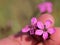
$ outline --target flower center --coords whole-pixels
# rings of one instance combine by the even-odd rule
[[[44,28],[43,31],[47,31],[47,29],[45,25],[44,24]]]

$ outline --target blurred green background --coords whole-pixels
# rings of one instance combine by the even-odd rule
[[[0,38],[3,38],[11,34],[18,33],[16,32],[20,31],[20,29],[30,22],[31,17],[36,16],[36,17],[40,15],[41,14],[37,12],[37,7],[36,9],[37,5],[37,4],[47,1],[51,1],[53,4],[53,11],[52,15],[54,16],[55,20],[55,26],[58,27],[60,26],[60,0],[0,0]]]

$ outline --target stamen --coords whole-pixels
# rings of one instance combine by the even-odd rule
[[[44,27],[43,31],[47,31],[46,25],[44,25]]]

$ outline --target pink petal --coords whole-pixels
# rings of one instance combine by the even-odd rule
[[[46,10],[46,8],[44,4],[39,4],[38,7],[41,13],[45,12]]]
[[[52,7],[49,7],[48,5],[47,9],[49,13],[52,13]]]
[[[37,20],[34,16],[31,20],[31,24],[33,25],[37,23]]]
[[[42,35],[43,34],[43,30],[36,30],[35,35]]]
[[[55,33],[55,29],[53,28],[49,28],[48,31],[48,33],[52,34]]]
[[[47,10],[50,14],[52,11],[52,3],[50,2],[46,2],[45,4],[47,8]]]
[[[23,28],[22,31],[23,32],[27,32],[31,29],[27,26]]]
[[[49,28],[52,23],[50,20],[48,20],[45,22],[46,28]]]
[[[41,29],[44,29],[44,26],[42,22],[40,21],[38,22],[37,23],[37,27]]]
[[[43,34],[43,38],[45,41],[48,37],[48,34],[49,33],[45,32]]]

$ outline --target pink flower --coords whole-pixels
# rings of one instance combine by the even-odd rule
[[[34,34],[35,25],[37,22],[37,20],[34,16],[31,20],[31,25],[30,26],[28,25],[22,29],[22,32],[26,32],[25,33],[29,31],[30,31],[30,34]]]
[[[46,8],[49,13],[53,12],[52,11],[52,3],[50,2],[46,2],[44,3],[46,6]]]
[[[27,32],[31,35],[36,35],[41,36],[42,34],[42,37],[45,41],[48,37],[48,34],[50,34],[50,35],[54,33],[55,32],[55,28],[54,27],[50,27],[50,25],[53,23],[49,20],[48,20],[44,23],[40,22],[42,21],[37,21],[37,20],[34,16],[31,20],[31,25],[27,25],[26,27],[22,29],[22,32],[27,33]]]
[[[44,4],[38,4],[39,11],[42,12],[40,13],[46,12],[46,8]]]
[[[44,35],[42,36],[45,41],[48,37],[48,33],[51,34],[52,34],[56,31],[55,30],[52,26],[51,28],[50,26],[52,22],[49,20],[47,20],[44,25],[41,21],[38,21],[37,23],[37,27],[40,28],[36,30],[35,35]]]
[[[51,13],[52,11],[52,3],[50,2],[46,2],[44,3],[38,4],[38,7],[41,13],[43,13],[47,11],[47,12]]]

